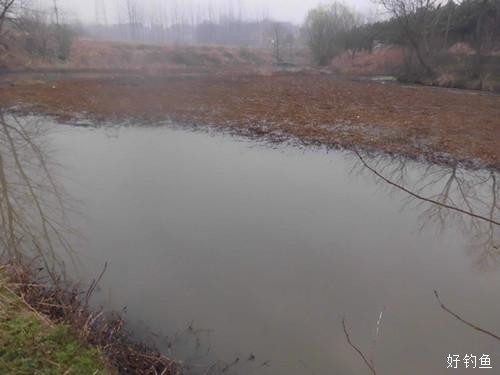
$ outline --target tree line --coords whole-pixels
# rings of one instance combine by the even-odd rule
[[[472,50],[468,69],[478,76],[482,74],[492,52],[500,46],[500,0],[449,0],[446,4],[436,0],[375,0],[386,11],[387,19],[375,22],[366,22],[361,15],[339,3],[323,6],[310,11],[303,26],[305,40],[311,51],[316,62],[321,65],[326,65],[336,56],[348,50],[353,54],[363,50],[370,51],[379,43],[398,46],[405,52],[405,68],[407,72],[432,77],[436,76],[436,68],[443,63],[449,47],[459,42],[466,43]]]
[[[51,0],[52,5],[42,8],[29,0],[0,0],[0,42],[8,49],[7,36],[1,33],[17,32],[23,36],[25,48],[28,53],[44,58],[52,58],[67,59],[72,41],[76,35],[87,36],[98,40],[161,44],[205,44],[268,48],[272,49],[278,62],[300,42],[300,27],[288,22],[273,21],[264,9],[256,10],[254,18],[244,13],[241,1],[229,1],[224,7],[221,3],[217,8],[209,2],[202,6],[195,7],[192,2],[167,1],[153,1],[146,4],[138,0],[119,0],[107,3],[108,7],[104,7],[104,0],[95,1],[95,21],[83,24],[73,19],[59,7],[58,0]],[[109,19],[107,11],[111,7],[115,7],[114,20]]]

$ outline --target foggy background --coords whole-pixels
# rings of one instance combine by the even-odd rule
[[[321,4],[327,4],[329,1],[313,0],[141,0],[140,3],[146,12],[154,12],[161,9],[171,10],[178,7],[180,13],[187,9],[193,9],[195,13],[206,13],[208,8],[224,10],[228,12],[241,13],[244,19],[252,19],[271,18],[275,20],[291,22],[295,24],[301,24],[306,16],[308,11]],[[95,22],[97,18],[106,18],[108,23],[116,23],[124,20],[126,11],[126,0],[57,0],[57,2],[70,18],[76,18],[83,22]],[[364,13],[372,13],[376,7],[370,0],[348,0],[344,3],[352,8]],[[45,7],[53,5],[53,0],[35,0]]]

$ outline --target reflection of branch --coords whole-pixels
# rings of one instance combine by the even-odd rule
[[[371,370],[372,374],[376,375],[376,373],[375,369],[373,365],[366,357],[360,349],[352,343],[351,339],[346,326],[345,319],[345,317],[342,321],[343,328],[346,339],[350,346],[360,355],[367,367]]]
[[[439,303],[441,307],[441,308],[461,322],[475,330],[485,334],[495,339],[500,341],[500,336],[497,335],[474,324],[464,319],[444,305],[442,301],[441,301],[437,291],[434,291],[435,296]]]
[[[44,139],[45,131],[36,124],[31,124],[27,127],[13,115],[5,115],[0,107],[0,251],[8,256],[8,260],[17,261],[26,261],[35,254],[37,260],[42,262],[48,274],[56,280],[54,272],[57,268],[64,275],[64,263],[60,250],[64,251],[71,256],[73,251],[67,234],[76,234],[66,225],[64,196],[51,173],[51,168],[52,163],[45,148]]]
[[[0,149],[0,192],[3,194],[0,194],[0,213],[2,226],[4,226],[6,221],[8,223],[7,227],[4,231],[8,238],[7,241],[7,251],[17,253],[17,244],[14,227],[14,211],[10,202],[9,189],[7,180],[4,169],[3,157]],[[5,201],[5,207],[7,219],[6,217],[5,219],[2,207],[3,201]]]
[[[459,208],[454,206],[449,205],[429,198],[424,197],[414,192],[409,190],[404,187],[393,182],[385,177],[373,168],[367,164],[367,163],[361,155],[356,149],[355,152],[365,167],[387,183],[397,188],[418,199],[424,201],[441,206],[442,207],[459,212],[463,214],[495,224],[500,226],[500,222]]]

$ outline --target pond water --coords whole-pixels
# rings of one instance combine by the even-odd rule
[[[127,317],[140,334],[145,328],[170,339],[157,341],[163,351],[209,372],[205,366],[219,359],[219,369],[229,366],[225,373],[253,374],[364,374],[369,372],[356,352],[348,344],[341,324],[344,317],[353,343],[372,359],[379,374],[447,374],[447,355],[490,354],[494,371],[500,371],[500,343],[464,325],[442,309],[433,294],[436,289],[448,307],[486,329],[500,332],[500,273],[498,269],[499,226],[421,200],[385,182],[364,166],[356,154],[285,146],[273,147],[225,135],[163,127],[115,127],[94,129],[58,126],[51,136],[57,159],[64,167],[64,183],[70,195],[77,200],[80,213],[74,220],[86,241],[79,244],[80,274],[96,275],[106,261],[110,264],[101,284],[101,300],[116,310],[127,307]],[[379,156],[364,156],[364,161],[387,178],[420,195],[499,220],[499,177],[496,173],[422,164]],[[463,368],[457,373],[471,373]]]

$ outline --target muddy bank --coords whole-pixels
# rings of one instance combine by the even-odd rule
[[[500,96],[475,94],[470,92],[422,87],[410,87],[372,82],[355,82],[326,75],[300,74],[280,74],[271,76],[211,75],[195,77],[143,77],[121,76],[104,79],[57,80],[49,83],[42,81],[21,82],[4,86],[0,92],[0,104],[4,107],[20,105],[29,107],[40,113],[52,114],[67,119],[84,116],[97,121],[122,121],[132,118],[148,121],[171,120],[188,124],[221,126],[249,135],[267,137],[275,140],[294,139],[305,143],[350,148],[358,147],[440,162],[448,160],[460,161],[470,165],[500,168]]]

